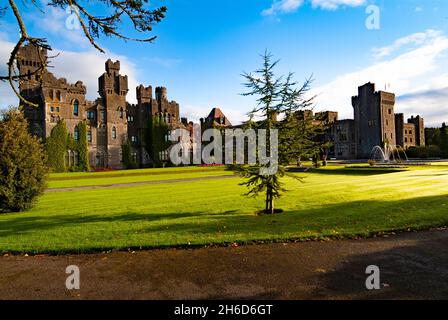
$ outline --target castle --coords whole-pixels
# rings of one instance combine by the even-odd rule
[[[395,94],[383,91],[376,91],[374,83],[368,83],[359,87],[357,96],[352,97],[352,104],[354,111],[354,119],[339,120],[337,112],[326,111],[316,114],[315,118],[325,122],[329,127],[325,139],[332,142],[332,145],[328,151],[328,156],[337,160],[369,159],[371,155],[373,148],[377,146],[384,146],[385,143],[406,150],[413,147],[425,145],[425,132],[424,119],[420,116],[412,117],[405,122],[403,113],[396,114],[394,109],[396,100]],[[306,111],[304,117],[314,117],[313,111]]]
[[[65,78],[57,78],[44,67],[48,58],[46,50],[30,44],[20,49],[18,56],[17,63],[20,75],[24,75],[19,84],[20,94],[29,101],[38,105],[38,109],[31,106],[24,106],[24,113],[30,125],[31,132],[45,140],[59,121],[63,119],[69,132],[76,141],[79,137],[78,125],[82,120],[87,122],[87,133],[89,160],[91,169],[119,169],[123,168],[122,144],[129,139],[132,149],[132,158],[140,167],[151,166],[152,160],[146,151],[144,137],[149,124],[150,117],[156,117],[167,124],[170,129],[179,128],[189,128],[188,120],[180,117],[179,106],[177,102],[168,100],[167,89],[163,87],[155,87],[155,96],[151,86],[147,87],[140,85],[137,89],[137,105],[130,104],[125,100],[128,93],[128,76],[120,74],[120,62],[108,60],[105,64],[105,72],[98,78],[98,89],[99,97],[94,101],[87,101],[86,96],[86,86],[80,81],[70,85]],[[65,160],[70,164],[76,163],[77,159],[76,153],[69,150]],[[42,72],[36,73],[37,68],[43,68]]]
[[[25,105],[23,109],[32,133],[42,138],[44,142],[59,121],[64,121],[68,131],[75,140],[79,139],[78,124],[86,120],[87,128],[88,156],[91,169],[123,169],[123,143],[129,141],[131,145],[131,158],[140,167],[148,167],[154,163],[147,151],[144,138],[149,125],[149,120],[154,118],[166,124],[169,129],[184,128],[192,132],[193,123],[180,116],[179,104],[174,101],[169,101],[166,87],[156,87],[153,96],[153,87],[140,85],[136,88],[137,104],[129,104],[126,99],[128,92],[128,76],[120,74],[120,62],[108,60],[105,64],[105,72],[98,78],[98,89],[99,97],[94,101],[87,101],[86,96],[86,86],[80,81],[70,85],[65,78],[57,78],[44,67],[48,58],[46,50],[30,44],[20,49],[17,62],[20,75],[24,76],[19,83],[20,94],[27,100],[38,105],[38,108]],[[386,143],[406,149],[425,145],[425,136],[424,119],[420,116],[412,117],[405,123],[403,114],[395,114],[395,97],[393,93],[375,90],[375,85],[370,82],[358,88],[358,95],[352,98],[352,105],[354,109],[354,119],[339,120],[337,112],[326,111],[314,115],[311,110],[302,111],[303,117],[317,119],[326,123],[329,128],[324,138],[333,143],[326,156],[340,160],[368,159],[374,146],[382,146]],[[208,117],[201,119],[201,125],[203,129],[208,127],[231,128],[232,124],[219,108],[213,108]],[[69,150],[66,156],[67,165],[77,164],[77,153]],[[166,150],[159,155],[161,161],[168,161],[168,154]],[[35,73],[40,67],[44,71]]]

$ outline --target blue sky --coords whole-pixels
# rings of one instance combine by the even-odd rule
[[[234,123],[240,122],[253,105],[253,99],[238,95],[243,91],[241,72],[255,70],[260,64],[259,56],[266,48],[280,60],[279,73],[295,72],[298,81],[314,74],[313,93],[318,94],[316,110],[338,110],[343,118],[352,118],[351,96],[356,94],[358,86],[368,81],[377,82],[377,89],[387,89],[396,93],[398,97],[396,111],[409,115],[421,113],[431,125],[448,121],[448,62],[448,2],[443,0],[247,0],[242,1],[168,0],[153,2],[153,5],[164,4],[168,6],[167,19],[155,27],[153,33],[159,37],[153,45],[102,38],[98,42],[107,50],[106,55],[95,52],[83,38],[79,30],[69,30],[65,24],[69,13],[43,7],[45,15],[28,8],[21,7],[30,34],[47,37],[50,43],[60,55],[54,62],[54,73],[71,81],[82,80],[87,84],[90,98],[95,99],[97,79],[104,68],[103,62],[109,57],[122,60],[123,73],[129,74],[131,90],[127,100],[135,101],[134,87],[138,84],[167,86],[169,98],[180,102],[182,115],[195,120],[205,115],[215,106],[221,107]],[[16,39],[17,30],[12,16],[9,14],[0,21],[0,62],[4,71],[9,48]],[[366,8],[370,5],[377,5],[380,13],[380,30],[369,30],[365,24],[367,17]],[[0,107],[5,107],[17,100],[3,84],[0,88]],[[122,31],[135,35],[128,24]]]

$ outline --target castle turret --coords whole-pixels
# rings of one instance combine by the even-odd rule
[[[152,86],[145,87],[142,85],[141,85],[137,87],[136,90],[138,105],[141,105],[146,103],[150,103],[152,99]]]
[[[415,116],[417,117],[412,116],[408,121],[409,124],[414,124],[415,126],[415,135],[416,145],[419,146],[425,146],[426,142],[425,137],[425,130],[424,119],[419,116]]]
[[[167,100],[167,89],[164,87],[156,87],[155,92],[156,101],[157,100]]]

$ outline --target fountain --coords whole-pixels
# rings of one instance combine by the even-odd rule
[[[402,164],[409,161],[409,160],[405,151],[403,147],[397,146],[393,146],[387,143],[385,143],[383,148],[379,146],[375,146],[372,151],[370,158],[370,162],[377,164],[384,165],[393,165]]]

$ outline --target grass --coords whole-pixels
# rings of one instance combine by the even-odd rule
[[[365,237],[384,232],[419,230],[448,225],[448,166],[437,166],[413,167],[406,171],[386,170],[379,172],[366,169],[345,169],[338,166],[297,174],[305,178],[303,184],[289,179],[284,181],[289,191],[275,204],[285,212],[272,216],[255,216],[255,212],[263,206],[263,199],[242,198],[244,188],[238,185],[239,178],[105,189],[85,190],[45,194],[34,209],[24,213],[14,213],[0,216],[0,253],[75,253],[138,248],[203,246],[212,244],[247,243],[262,241],[279,241],[355,237]],[[212,172],[189,172],[175,173],[174,169],[165,170],[167,176],[176,175],[178,179],[194,174],[201,176]],[[80,180],[78,174],[52,175],[66,183]],[[110,173],[90,174],[92,179],[117,179]],[[137,171],[137,175],[131,177],[147,176],[147,171]],[[162,170],[157,179],[166,180]],[[229,174],[219,169],[215,169],[217,174]],[[129,178],[124,172],[123,179]]]
[[[51,174],[49,179],[48,188],[54,189],[65,188],[70,188],[88,186],[98,186],[116,184],[121,184],[167,180],[188,179],[193,178],[217,176],[229,176],[234,174],[232,172],[226,171],[224,167],[184,167],[182,168],[150,169],[122,171],[101,172],[91,173],[85,173]]]

